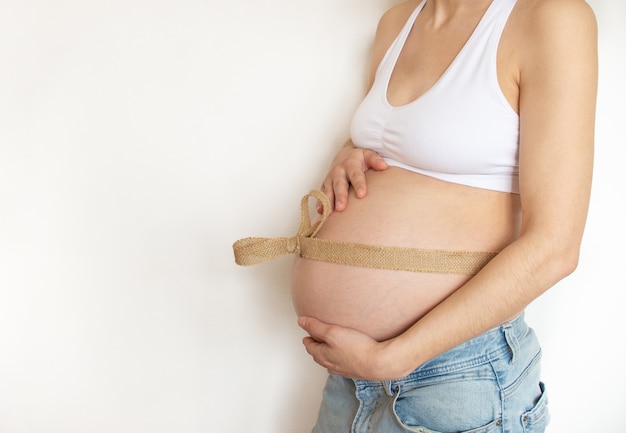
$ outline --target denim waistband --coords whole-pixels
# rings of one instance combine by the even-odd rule
[[[449,373],[466,368],[486,363],[493,359],[509,353],[509,363],[515,363],[520,349],[520,342],[530,329],[524,319],[523,312],[518,317],[457,346],[430,360],[420,366],[406,377],[390,382],[395,383],[423,379],[433,376]],[[357,387],[381,386],[390,383],[385,382],[362,380],[354,380]]]

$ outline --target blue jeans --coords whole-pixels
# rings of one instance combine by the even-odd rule
[[[539,380],[541,349],[534,333],[527,325],[522,315],[516,319],[464,343],[429,361],[404,378],[385,382],[347,379],[333,375],[329,376],[324,392],[317,423],[312,433],[404,433],[408,432],[431,433],[543,433],[549,421],[545,388]]]

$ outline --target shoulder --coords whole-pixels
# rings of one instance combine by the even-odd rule
[[[533,14],[534,17],[539,19],[546,18],[563,18],[588,19],[594,16],[591,6],[585,0],[518,0],[519,7],[524,9]]]
[[[521,76],[540,75],[550,69],[555,73],[561,72],[577,63],[592,63],[597,53],[597,24],[594,12],[584,0],[518,0],[514,13],[511,17],[511,26],[514,31],[513,41],[518,57]]]
[[[410,15],[417,7],[422,2],[418,0],[412,0],[399,3],[387,10],[380,19],[378,25],[378,32],[394,31],[399,32],[408,19]]]
[[[595,15],[591,7],[583,0],[518,0],[517,6],[519,18],[525,37],[531,40],[541,40],[566,37],[574,38],[582,36],[595,38],[597,31],[597,25]]]
[[[374,64],[378,64],[390,46],[398,35],[412,13],[421,1],[412,0],[400,3],[390,8],[383,14],[378,23],[373,49],[373,58]]]

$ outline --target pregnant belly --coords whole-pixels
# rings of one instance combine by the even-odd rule
[[[518,196],[447,183],[396,168],[391,168],[382,172],[367,172],[368,194],[364,199],[358,199],[351,194],[346,211],[332,213],[316,237],[373,245],[452,250],[485,251],[499,251],[516,237],[519,211]],[[422,273],[371,269],[295,258],[292,276],[292,298],[297,314],[312,316],[326,322],[358,329],[379,340],[385,340],[401,333],[472,277],[468,275]]]

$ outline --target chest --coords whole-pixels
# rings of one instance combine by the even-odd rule
[[[435,27],[429,23],[428,10],[423,10],[412,25],[400,50],[390,75],[387,90],[387,98],[390,104],[394,106],[405,105],[417,99],[424,94],[439,81],[468,43],[480,21],[484,11],[480,10],[471,14],[456,18],[439,27]]]

